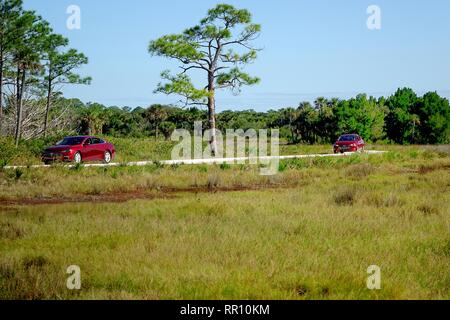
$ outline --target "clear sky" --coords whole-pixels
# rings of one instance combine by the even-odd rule
[[[248,72],[261,78],[262,82],[257,86],[245,88],[239,97],[227,92],[220,92],[216,106],[220,109],[253,109],[262,111],[272,108],[297,106],[300,101],[312,101],[318,96],[347,98],[361,92],[376,96],[392,94],[398,87],[409,86],[421,94],[427,91],[436,91],[446,97],[450,97],[450,0],[415,1],[409,0],[283,0],[273,1],[253,0],[229,1],[193,0],[25,0],[25,8],[35,10],[50,22],[55,31],[69,38],[72,46],[86,54],[90,58],[89,65],[82,69],[82,73],[94,77],[91,86],[68,86],[63,89],[66,97],[76,97],[85,102],[99,102],[109,106],[147,106],[153,103],[175,103],[177,98],[154,94],[153,91],[159,81],[159,73],[165,69],[176,70],[175,64],[166,59],[149,56],[147,49],[150,40],[169,33],[178,33],[195,24],[217,3],[225,2],[252,11],[254,21],[262,25],[262,34],[256,44],[264,48],[256,62],[247,68]],[[81,10],[81,30],[68,30],[66,26],[68,16],[66,12],[68,5],[78,5]],[[381,30],[368,30],[366,23],[369,16],[366,12],[368,6],[374,4],[381,8]]]

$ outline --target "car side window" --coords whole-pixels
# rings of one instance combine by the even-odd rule
[[[89,138],[85,140],[84,145],[91,145],[92,144],[92,140],[93,139]]]

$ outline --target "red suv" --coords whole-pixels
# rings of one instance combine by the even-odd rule
[[[42,159],[45,164],[49,164],[56,161],[82,163],[80,162],[93,161],[102,161],[105,163],[109,163],[113,160],[116,151],[114,145],[103,140],[102,139],[90,136],[78,136],[74,137],[67,137],[65,138],[54,146],[48,148],[43,152]]]
[[[348,134],[346,135],[342,135],[334,145],[334,151],[335,153],[356,152],[360,152],[364,151],[365,147],[365,143],[364,141],[359,135],[355,134]]]

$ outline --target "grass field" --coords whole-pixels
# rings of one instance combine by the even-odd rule
[[[117,167],[111,168],[63,168],[0,170],[0,299],[315,299],[450,299],[450,160],[448,148],[385,146],[386,154],[282,161],[279,175],[271,177],[260,177],[258,168],[246,165]],[[71,265],[81,266],[82,289],[74,292],[66,288],[66,268]],[[366,288],[367,268],[374,264],[381,267],[383,289],[372,291]],[[330,146],[286,146],[281,149],[284,154],[327,152]],[[139,160],[154,159],[154,153],[147,153],[142,149]],[[169,147],[155,144],[151,150],[164,150]],[[134,160],[131,152],[118,160]]]

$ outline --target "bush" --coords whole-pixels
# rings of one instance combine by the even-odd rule
[[[0,137],[0,166],[2,167],[8,165],[28,165],[32,163],[40,163],[42,151],[47,147],[54,144],[61,139],[59,137],[52,137],[36,139],[26,141],[24,140],[20,142],[18,147],[16,147],[13,137]]]
[[[279,172],[283,172],[288,168],[288,164],[284,161],[281,161],[279,165]]]
[[[80,172],[84,167],[82,163],[77,163],[70,169],[76,172]]]
[[[3,167],[11,163],[12,160],[18,155],[18,151],[14,144],[14,143],[13,139],[7,138],[1,138],[0,136],[0,166]]]
[[[227,170],[231,169],[231,165],[230,165],[226,163],[222,163],[220,166],[220,169],[223,170]]]

